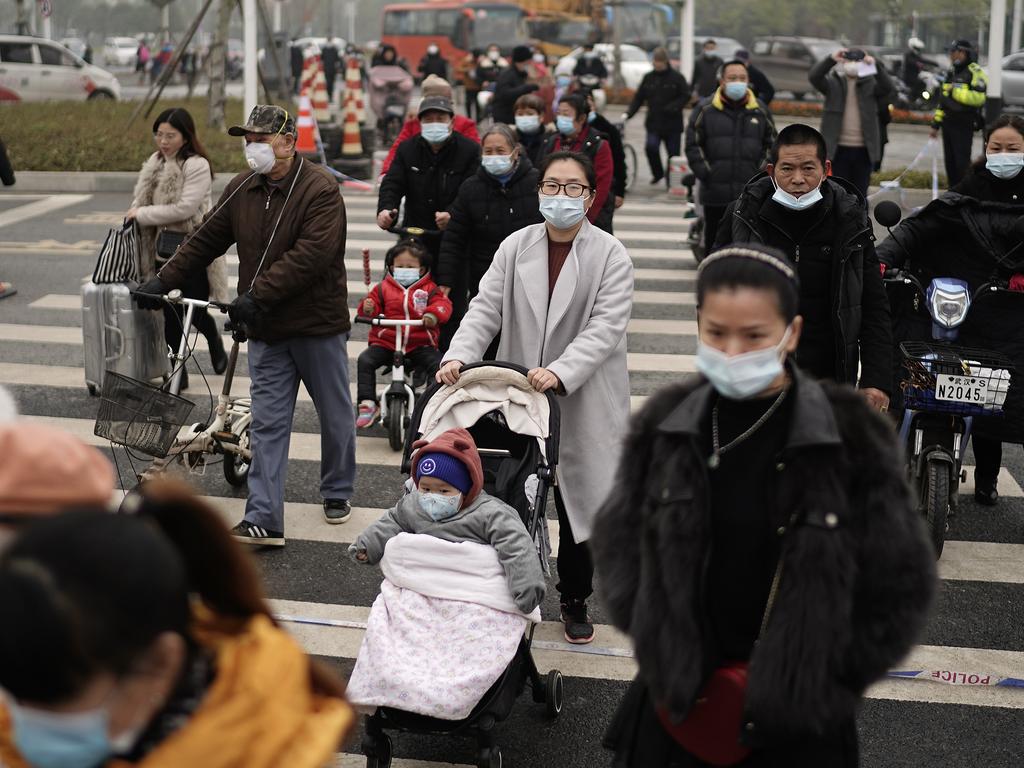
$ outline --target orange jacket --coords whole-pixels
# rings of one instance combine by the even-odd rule
[[[139,763],[131,764],[118,760],[110,761],[106,768],[281,768],[320,768],[331,762],[354,724],[354,712],[346,701],[311,692],[309,659],[294,639],[263,615],[252,618],[240,634],[225,634],[212,622],[195,627],[195,635],[201,644],[215,653],[216,676],[194,717]],[[6,768],[30,768],[13,746],[9,712],[0,705],[0,764]]]

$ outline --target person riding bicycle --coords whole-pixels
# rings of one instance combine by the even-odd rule
[[[405,356],[412,368],[423,370],[429,378],[436,372],[440,359],[438,326],[448,321],[452,313],[452,303],[444,292],[438,289],[429,272],[430,255],[416,240],[408,239],[391,248],[385,256],[385,278],[372,289],[359,305],[357,315],[365,317],[384,317],[391,320],[423,320],[423,327],[374,327],[370,332],[367,348],[359,355],[357,363],[357,398],[359,403],[356,427],[360,429],[370,427],[381,414],[376,397],[376,370],[393,359],[396,349],[404,348]]]
[[[583,52],[581,57],[577,61],[573,70],[572,75],[582,82],[582,78],[596,77],[599,83],[592,87],[600,87],[600,84],[608,79],[609,74],[606,66],[596,51],[594,51],[594,44],[588,42],[583,45]]]
[[[394,161],[381,183],[377,208],[377,225],[386,231],[396,224],[396,212],[405,196],[403,226],[433,231],[421,238],[424,245],[435,259],[438,254],[441,236],[432,232],[445,229],[451,216],[450,208],[463,181],[472,176],[479,166],[480,150],[479,144],[453,131],[454,110],[450,99],[439,96],[422,98],[418,112],[422,133],[402,142],[396,153]]]
[[[920,275],[925,286],[934,276],[966,280],[972,295],[983,285],[991,283],[1024,292],[1024,249],[1017,248],[1022,240],[1015,224],[1024,211],[1024,118],[1002,114],[985,132],[985,155],[974,162],[963,181],[924,208],[920,213],[903,221],[876,250],[883,266],[903,266]],[[1024,375],[1024,296],[995,293],[981,297],[972,305],[958,334],[958,346],[1001,352],[1013,362],[1018,376]],[[1002,460],[1002,442],[1024,443],[1024,393],[1019,385],[1011,385],[1002,417],[975,417],[972,441],[975,458],[975,500],[989,507],[998,502],[997,480]],[[894,340],[931,339],[930,322],[905,307],[893,306]]]

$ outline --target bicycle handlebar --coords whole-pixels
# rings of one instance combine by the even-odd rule
[[[370,318],[368,317],[356,316],[355,323],[386,327],[424,327],[424,320],[405,320],[389,319],[382,316]]]
[[[405,237],[425,237],[423,236],[434,237],[442,235],[442,230],[436,229],[425,229],[418,227],[401,227],[393,226],[388,229],[389,232]]]
[[[229,304],[210,300],[201,300],[184,297],[180,289],[174,289],[167,294],[152,294],[134,290],[129,292],[133,296],[139,296],[154,299],[158,299],[170,304],[190,305],[198,309],[205,309],[209,307],[214,307],[223,313],[227,313],[229,308]]]

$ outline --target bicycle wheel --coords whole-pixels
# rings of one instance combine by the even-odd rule
[[[246,485],[251,463],[240,455],[233,453],[225,453],[223,461],[223,470],[225,479],[232,487],[241,487]],[[242,436],[242,445],[248,448],[249,440],[249,431],[247,427]]]
[[[632,145],[624,143],[623,147],[625,159],[626,173],[626,189],[631,190],[634,186],[636,181],[638,170],[638,161],[636,151]]]

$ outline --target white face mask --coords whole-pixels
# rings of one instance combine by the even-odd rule
[[[857,77],[859,73],[860,65],[858,62],[848,61],[843,64],[844,74],[848,77]]]
[[[586,214],[584,197],[572,198],[561,195],[548,196],[541,194],[539,206],[540,212],[547,222],[557,229],[563,230],[570,229],[581,221]]]
[[[822,200],[822,195],[820,187],[824,180],[824,177],[815,189],[805,193],[799,197],[797,197],[787,192],[775,183],[773,177],[772,182],[775,187],[775,191],[772,198],[777,203],[791,210],[800,211],[808,209]]]
[[[1010,179],[1016,177],[1024,167],[1024,153],[993,153],[986,156],[986,167],[993,176],[1000,179]]]
[[[257,173],[263,174],[267,174],[272,170],[277,158],[274,152],[273,146],[269,143],[255,142],[245,144],[245,157],[250,169]]]
[[[393,267],[393,278],[402,286],[408,288],[417,282],[421,276],[419,268],[409,268]]]
[[[783,361],[785,357],[785,347],[791,335],[791,328],[787,328],[782,340],[775,346],[731,356],[705,344],[698,339],[696,367],[722,396],[736,400],[748,399],[764,391],[783,371]]]
[[[515,116],[515,126],[521,133],[530,134],[538,132],[541,128],[540,117],[536,115],[519,115]]]

